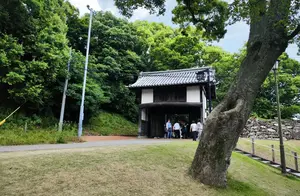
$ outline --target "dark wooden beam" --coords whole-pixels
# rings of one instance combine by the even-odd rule
[[[196,102],[195,103],[189,102],[156,102],[152,103],[149,103],[141,104],[140,103],[139,108],[143,108],[158,107],[172,107],[170,106],[175,107],[201,107],[202,105],[202,103]]]

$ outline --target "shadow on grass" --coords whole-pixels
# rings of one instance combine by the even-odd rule
[[[287,179],[300,182],[300,178],[296,178],[298,177],[291,175],[293,174],[289,174],[283,175],[281,172],[281,168],[277,169],[279,168],[274,168],[274,170],[272,170],[272,174],[273,172],[274,174],[275,175],[287,178]]]
[[[234,194],[235,195],[260,195],[258,196],[270,195],[264,190],[259,188],[253,184],[248,183],[240,181],[234,179],[230,176],[228,176],[227,179],[228,179],[227,183],[228,185],[226,189],[218,189],[217,191],[220,193],[227,194],[225,193],[230,193],[230,195]]]

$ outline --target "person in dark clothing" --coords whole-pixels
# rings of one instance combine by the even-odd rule
[[[184,121],[182,128],[182,137],[183,139],[187,139],[188,138],[188,134],[187,125]]]

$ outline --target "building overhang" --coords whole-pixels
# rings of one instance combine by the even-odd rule
[[[155,102],[153,103],[149,103],[141,104],[140,103],[139,108],[144,108],[161,107],[201,107],[202,105],[202,103],[190,102]]]
[[[148,89],[169,88],[169,87],[174,88],[184,86],[200,86],[204,88],[207,93],[210,85],[211,93],[211,98],[216,100],[216,87],[215,70],[211,67],[200,67],[198,68],[194,68],[174,70],[163,71],[145,72],[141,72],[138,79],[135,83],[128,86],[128,87],[138,93],[143,89]],[[203,78],[197,80],[197,73],[203,72]]]

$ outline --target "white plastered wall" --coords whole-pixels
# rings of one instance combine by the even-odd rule
[[[200,87],[198,86],[188,86],[187,89],[187,93],[186,91],[187,95],[186,98],[187,102],[195,102],[199,103],[200,101]]]
[[[207,109],[207,100],[205,94],[204,87],[202,90],[202,115],[203,113],[202,117],[203,118],[202,121],[203,119],[202,123],[203,122],[205,121],[203,120],[207,118],[206,107]]]
[[[149,103],[153,103],[153,89],[142,89],[141,104]]]

